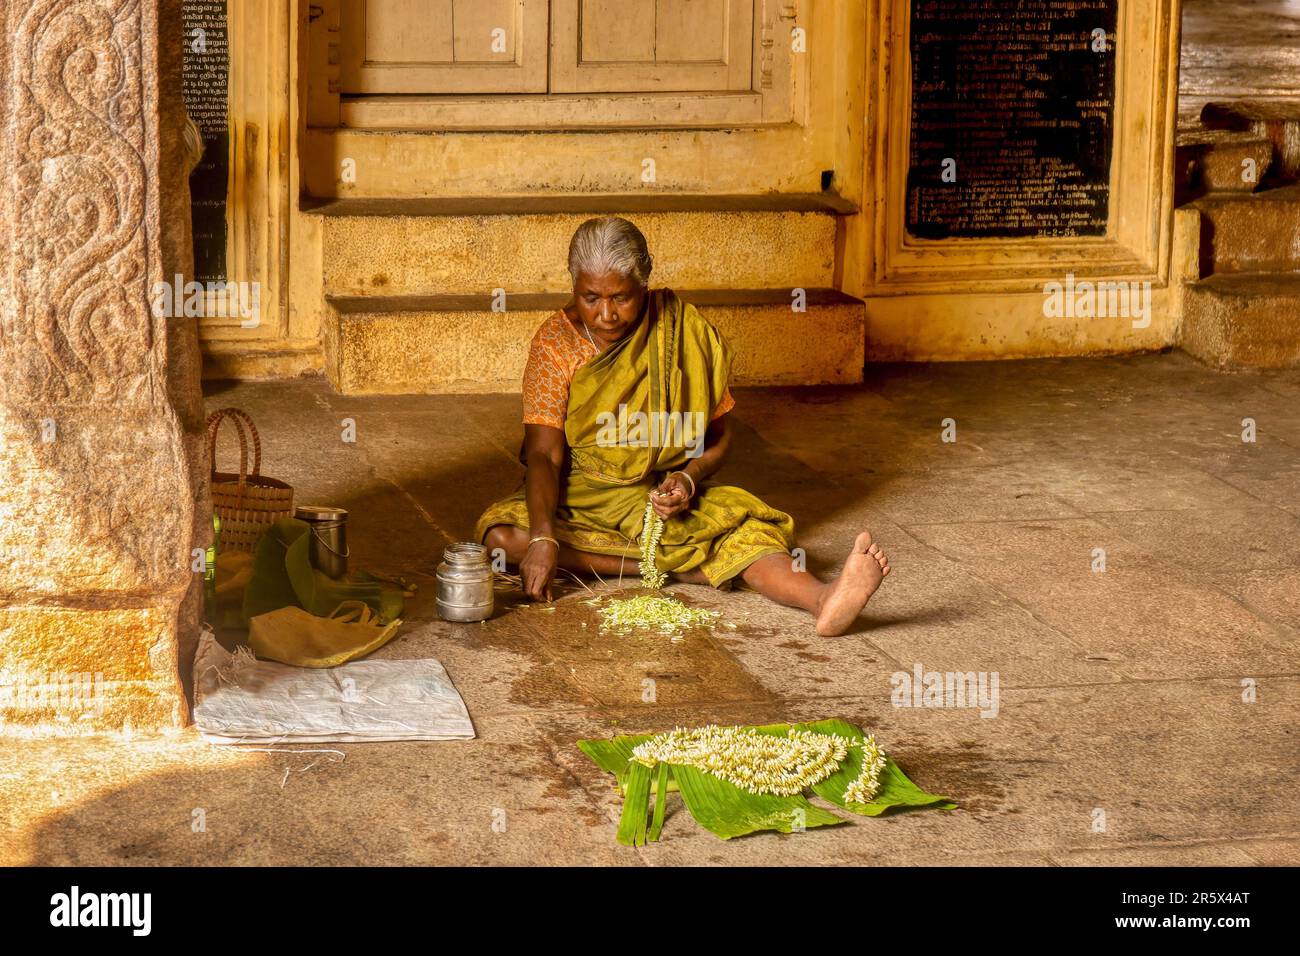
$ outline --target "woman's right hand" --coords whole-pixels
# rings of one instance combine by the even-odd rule
[[[547,602],[552,601],[552,585],[558,565],[558,544],[544,539],[538,539],[531,543],[520,565],[520,571],[524,592],[530,599]]]

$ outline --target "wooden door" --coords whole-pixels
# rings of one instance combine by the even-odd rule
[[[420,94],[527,93],[547,90],[547,0],[342,0],[340,90],[345,94],[415,93]]]
[[[749,90],[752,86],[754,0],[552,0],[551,21],[552,45],[551,92],[688,92]]]

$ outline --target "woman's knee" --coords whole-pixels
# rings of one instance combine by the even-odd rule
[[[511,563],[517,563],[522,557],[522,542],[526,536],[522,530],[512,525],[492,525],[484,535],[483,543],[490,553],[499,549],[505,553],[507,561]]]

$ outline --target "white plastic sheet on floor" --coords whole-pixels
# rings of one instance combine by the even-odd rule
[[[464,703],[440,662],[436,659],[357,661],[326,669],[301,668],[255,659],[250,653],[229,653],[216,641],[211,628],[204,627],[195,657],[195,723],[203,738],[214,743],[302,743],[472,739],[476,736]]]

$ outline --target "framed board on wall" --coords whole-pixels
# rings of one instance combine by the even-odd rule
[[[1116,30],[1120,0],[1067,0],[1026,4],[1013,0],[912,0],[909,45],[912,86],[907,188],[907,234],[921,239],[1105,236],[1108,225],[1116,82]]]
[[[195,279],[199,282],[224,281],[227,277],[227,207],[229,172],[229,42],[226,0],[183,0],[183,21],[185,49],[183,63],[183,87],[186,110],[201,132],[204,148],[202,159],[190,177]]]

